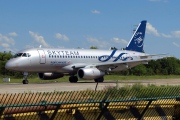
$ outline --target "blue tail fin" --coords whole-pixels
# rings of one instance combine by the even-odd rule
[[[144,44],[143,43],[145,35],[146,26],[146,22],[148,21],[141,21],[141,23],[139,24],[132,37],[126,48],[126,50],[136,51],[139,52],[143,52],[143,46]]]

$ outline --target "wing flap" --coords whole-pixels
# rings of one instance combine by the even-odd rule
[[[153,56],[159,57],[167,55],[168,54],[152,54],[150,55],[144,55],[139,57],[142,59],[146,59],[150,57],[155,57]]]

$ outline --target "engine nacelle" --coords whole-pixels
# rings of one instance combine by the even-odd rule
[[[103,72],[96,68],[82,68],[78,70],[77,74],[79,78],[84,79],[96,79],[101,77],[105,75],[105,72]]]
[[[65,74],[55,73],[38,73],[39,78],[42,80],[51,80],[63,77],[64,75]]]

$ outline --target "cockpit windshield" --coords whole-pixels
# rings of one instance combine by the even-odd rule
[[[22,57],[20,56],[24,53],[18,53],[14,55],[13,58]]]
[[[13,58],[22,57],[28,57],[32,56],[28,53],[18,53],[14,55]]]
[[[24,53],[23,52],[22,57],[27,57],[27,55],[28,54]]]

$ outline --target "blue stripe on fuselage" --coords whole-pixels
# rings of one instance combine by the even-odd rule
[[[128,54],[126,53],[120,53],[119,56],[115,57],[114,54],[115,54],[117,50],[113,50],[111,54],[109,55],[103,55],[98,58],[98,60],[102,62],[106,62],[110,60],[111,58],[115,58],[116,59],[112,61],[115,62],[118,60],[126,61],[127,59],[127,57],[126,57],[122,59],[122,57],[124,54]],[[106,58],[104,61],[103,58]],[[131,59],[132,60],[133,60],[132,56]]]
[[[100,56],[98,60],[102,62],[105,62],[112,58],[115,53],[117,50],[113,50],[111,54],[112,55],[107,56],[109,55],[106,55]],[[104,60],[101,59],[105,57],[106,57],[108,58]]]

